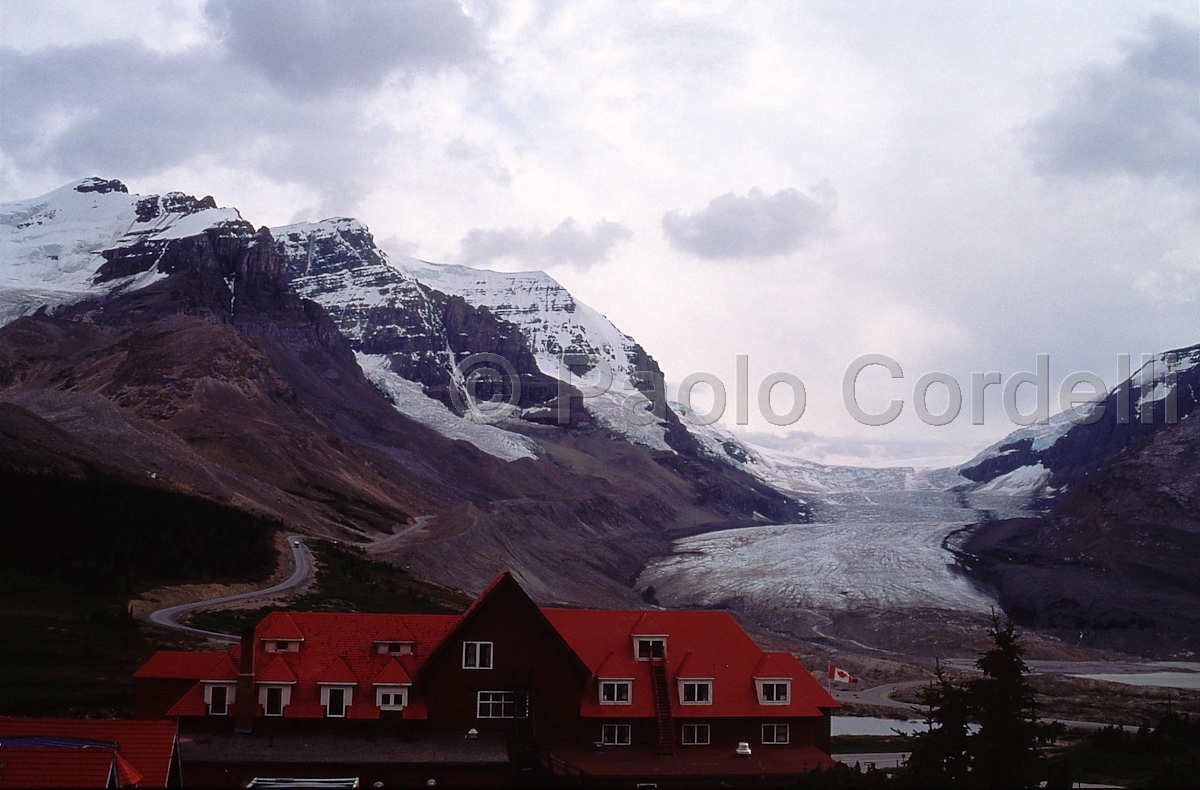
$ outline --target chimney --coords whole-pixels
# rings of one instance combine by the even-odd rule
[[[240,663],[235,702],[235,733],[250,733],[257,703],[255,692],[254,656],[256,645],[255,626],[248,626],[243,631],[240,644],[241,648]]]

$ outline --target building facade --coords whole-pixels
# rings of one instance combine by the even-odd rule
[[[135,674],[137,714],[177,718],[185,731],[285,735],[430,737],[435,735],[506,742],[513,770],[543,767],[618,781],[650,778],[660,783],[747,775],[785,777],[830,764],[830,714],[838,705],[791,653],[763,651],[726,612],[580,610],[537,607],[510,573],[499,576],[461,616],[273,612],[228,653],[159,652]]]

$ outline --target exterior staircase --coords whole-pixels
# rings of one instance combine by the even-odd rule
[[[669,687],[664,660],[660,658],[651,659],[651,674],[656,707],[660,750],[660,755],[667,756],[673,756],[675,752],[676,739],[669,694]]]

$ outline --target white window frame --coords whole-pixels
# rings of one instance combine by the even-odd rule
[[[760,705],[788,705],[791,701],[791,679],[785,678],[778,678],[774,679],[756,679],[758,697]],[[778,699],[778,686],[784,686],[784,699]],[[771,690],[771,695],[775,699],[768,699],[768,686]]]
[[[259,684],[259,696],[258,700],[264,711],[264,716],[275,717],[280,717],[284,715],[286,708],[290,703],[291,689],[292,684],[272,683]],[[269,691],[273,689],[279,689],[280,693],[280,710],[276,714],[269,711],[268,703]]]
[[[631,745],[631,726],[627,724],[602,724],[601,743],[606,746],[627,746]]]
[[[408,686],[404,685],[377,685],[375,688],[376,694],[375,701],[380,710],[402,710],[407,706],[408,700]],[[388,695],[389,701],[385,703],[383,700],[384,695]]]
[[[264,639],[264,650],[268,653],[295,653],[299,652],[300,644],[301,640],[277,639]]]
[[[320,703],[325,709],[325,716],[328,718],[344,718],[347,714],[347,710],[353,703],[353,694],[354,686],[349,684],[325,683],[327,684],[320,684]],[[330,711],[330,693],[337,690],[342,691],[343,704],[341,713],[335,714]]]
[[[790,726],[786,723],[762,724],[761,743],[765,745],[787,745],[790,741]],[[768,739],[768,732],[770,732],[770,739]],[[782,738],[778,737],[782,734]]]
[[[204,691],[204,701],[206,705],[206,715],[215,716],[227,716],[236,699],[236,684],[232,683],[206,683]],[[213,710],[212,694],[215,689],[223,689],[225,698],[225,706],[223,711],[217,712]]]
[[[709,745],[711,737],[711,729],[709,724],[686,723],[682,725],[681,734],[681,745]],[[689,731],[692,737],[689,740]]]
[[[678,694],[681,705],[712,705],[712,690],[713,683],[711,679],[679,679],[678,684]],[[690,702],[687,698],[689,686],[693,690],[693,698]],[[703,695],[699,692],[703,688]],[[702,695],[706,699],[699,699]]]
[[[599,685],[599,703],[602,705],[628,705],[632,704],[632,679],[602,679]],[[612,699],[606,699],[606,687],[612,687],[613,692]],[[623,686],[625,693],[625,698],[621,699],[620,691]]]
[[[516,701],[514,692],[505,690],[489,690],[477,692],[477,719],[509,719],[516,718]],[[496,715],[494,706],[499,706],[500,714]],[[485,715],[485,705],[487,706]]]
[[[377,642],[377,653],[381,655],[409,655],[413,653],[414,642],[395,641],[393,642]]]
[[[490,641],[463,641],[462,669],[487,670],[494,668],[494,644]],[[486,662],[482,659],[486,658]]]
[[[634,637],[634,656],[636,661],[649,661],[655,658],[665,658],[666,649],[665,651],[666,635],[643,635]],[[661,645],[660,656],[654,656],[653,644],[658,643]],[[643,657],[642,652],[642,644],[649,644],[648,655]]]

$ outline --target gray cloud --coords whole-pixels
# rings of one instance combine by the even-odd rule
[[[1163,16],[1152,20],[1146,40],[1127,46],[1125,58],[1116,66],[1089,69],[1058,108],[1032,125],[1029,151],[1039,172],[1048,175],[1078,175],[1124,173],[1143,178],[1163,176],[1195,184],[1200,178],[1200,29]]]
[[[745,197],[729,193],[712,199],[706,208],[685,215],[676,210],[664,214],[662,222],[665,236],[677,249],[708,259],[737,259],[764,258],[796,251],[814,240],[830,233],[837,196],[829,182],[823,179],[805,194],[794,188],[785,188],[770,196],[755,186]]]
[[[343,87],[374,87],[393,72],[432,72],[482,59],[484,54],[481,32],[455,0],[290,0],[285,4],[228,0],[210,0],[206,7],[206,14],[216,26],[232,58],[244,63],[286,91],[301,94],[317,93]]]
[[[160,54],[135,40],[42,49],[30,52],[0,47],[4,116],[0,129],[0,147],[16,167],[70,178],[96,174],[127,179],[210,157],[224,165],[256,172],[279,181],[303,184],[319,193],[319,213],[351,213],[397,138],[396,131],[369,120],[361,94],[337,88],[375,86],[389,74],[442,70],[457,62],[470,69],[482,56],[481,35],[455,2],[321,4],[314,1],[287,5],[287,11],[268,3],[209,3],[208,12],[221,32],[220,44]]]
[[[622,224],[605,220],[598,221],[589,232],[573,218],[568,217],[549,233],[512,228],[498,229],[472,228],[461,241],[460,262],[467,264],[485,263],[496,258],[510,257],[518,259],[524,264],[534,264],[540,266],[573,265],[584,270],[605,259],[613,246],[632,237],[632,231]]]

